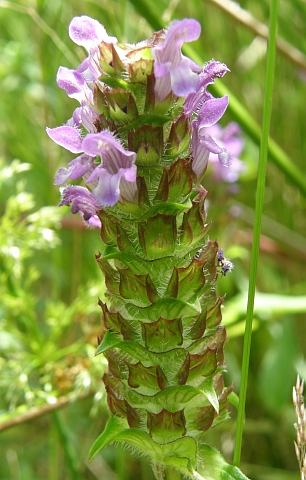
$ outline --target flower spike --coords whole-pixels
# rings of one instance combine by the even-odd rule
[[[226,331],[222,323],[221,298],[217,296],[216,281],[234,268],[232,262],[224,256],[216,241],[210,240],[205,203],[209,191],[201,185],[209,159],[213,154],[225,165],[230,164],[230,154],[238,155],[235,129],[218,133],[216,128],[228,105],[228,97],[214,98],[207,88],[216,78],[220,78],[229,70],[223,63],[213,61],[201,67],[182,54],[182,44],[200,38],[200,23],[191,18],[173,22],[167,31],[156,32],[152,37],[135,46],[118,44],[117,39],[108,35],[100,23],[86,16],[73,18],[69,28],[71,40],[87,49],[88,56],[75,71],[60,66],[57,77],[58,86],[80,104],[65,125],[46,130],[55,143],[78,155],[58,171],[54,184],[61,185],[61,205],[71,206],[72,213],[80,213],[87,224],[100,227],[100,236],[107,248],[95,257],[106,281],[106,303],[99,301],[102,317],[102,332],[96,354],[104,354],[109,365],[103,376],[111,416],[108,424],[90,451],[91,458],[104,446],[114,442],[122,442],[149,456],[158,480],[168,477],[167,469],[177,469],[187,478],[220,478],[227,473],[218,453],[213,453],[205,443],[205,432],[227,418],[227,399],[233,388],[224,386],[223,373],[225,369],[224,350]],[[220,471],[209,472],[209,459],[212,455]],[[68,182],[81,181],[83,185],[67,185]],[[244,480],[243,474],[230,478]]]

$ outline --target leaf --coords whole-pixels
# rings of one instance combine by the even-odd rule
[[[182,323],[181,318],[176,318],[172,320],[166,320],[161,317],[155,322],[142,323],[143,338],[145,342],[146,348],[147,348],[156,352],[162,352],[167,351],[183,344],[183,338]]]
[[[135,359],[142,362],[148,362],[152,365],[158,365],[158,359],[157,355],[151,352],[150,352],[141,345],[138,344],[140,343],[129,341],[122,341],[115,345],[126,353],[130,355]]]
[[[198,315],[202,311],[197,306],[181,300],[179,299],[173,298],[163,298],[159,300],[150,306],[141,308],[132,304],[126,304],[126,308],[130,315],[134,318],[140,320],[144,320],[157,321],[161,317],[172,320],[171,319],[182,316],[183,317],[188,317]]]
[[[128,402],[135,408],[143,408],[153,413],[159,413],[162,408],[164,408],[170,412],[175,412],[185,407],[188,402],[198,395],[202,395],[207,399],[218,413],[219,407],[218,399],[214,390],[212,393],[210,382],[206,382],[208,384],[203,386],[206,388],[198,388],[188,385],[184,385],[169,387],[152,396],[148,396],[142,395],[137,392],[130,390],[126,390],[125,394]]]
[[[198,452],[195,440],[190,437],[185,437],[162,445],[155,443],[146,432],[132,428],[126,428],[126,422],[120,418],[112,416],[109,420],[104,430],[94,443],[89,452],[89,459],[90,461],[105,447],[114,442],[121,442],[129,444],[141,452],[151,457],[154,461],[175,467],[189,477],[195,478],[192,474],[192,469],[195,469],[196,460],[199,459],[202,466],[196,471],[206,480],[249,480],[237,467],[230,465],[226,462],[218,451],[206,445],[201,445]],[[185,456],[188,451],[188,458]]]
[[[90,461],[105,447],[114,442],[121,442],[126,443],[152,458],[154,462],[167,464],[177,468],[187,475],[190,475],[190,468],[195,468],[197,449],[195,440],[189,437],[185,437],[162,445],[155,443],[147,433],[138,429],[130,428],[124,428],[124,422],[117,417],[113,416],[108,422],[104,430],[94,443],[89,452],[89,459]],[[188,458],[185,456],[188,451]]]
[[[123,252],[113,251],[113,252],[103,256],[103,260],[108,260],[117,259],[125,265],[131,268],[131,269],[134,273],[141,274],[147,274],[148,269],[146,265],[146,263],[143,259],[132,253],[127,252]]]
[[[160,445],[153,441],[149,435],[146,432],[130,428],[122,431],[121,433],[115,435],[115,439],[112,441],[128,443],[149,456],[156,462],[173,466],[182,471],[185,475],[190,475],[190,468],[194,468],[196,461],[197,447],[194,439],[190,437],[186,437],[175,440],[175,441]],[[188,459],[186,456],[186,452],[188,452]]]
[[[157,294],[151,279],[150,279],[149,275],[134,274],[130,268],[118,269],[120,275],[119,292],[122,298],[127,299],[136,299],[144,304],[149,304],[153,303],[149,299],[148,292],[149,284],[151,288],[150,292],[153,300],[155,302]]]
[[[163,460],[165,464],[172,465],[179,469],[186,474],[190,474],[190,468],[194,468],[196,463],[197,451],[196,441],[190,437],[185,437],[164,445],[163,444],[162,448],[164,456]],[[186,463],[186,452],[188,452],[188,460]],[[188,470],[185,466],[185,462],[188,466]]]
[[[135,120],[125,125],[121,126],[119,130],[121,135],[122,134],[126,132],[136,130],[140,128],[145,125],[160,126],[162,127],[165,124],[172,121],[172,118],[166,115],[150,114],[142,114],[144,115],[139,115]]]
[[[108,85],[113,88],[119,88],[125,91],[129,92],[129,91],[133,92],[134,88],[134,85],[129,82],[126,81],[119,78],[108,76],[103,76],[105,77],[101,77],[101,82],[102,82]]]
[[[184,361],[186,356],[186,352],[184,349],[180,348],[173,349],[167,352],[159,353],[161,352],[151,352],[138,343],[131,341],[123,341],[115,346],[121,350],[129,355],[136,360],[140,361],[146,365],[147,363],[151,366],[160,366],[166,376],[173,375],[173,371],[179,368]]]
[[[97,454],[101,450],[107,446],[114,441],[114,437],[121,432],[126,425],[126,421],[116,416],[112,416],[107,423],[104,430],[100,436],[96,440],[90,450],[89,455],[89,460],[92,460]]]
[[[148,259],[156,259],[170,255],[174,252],[175,248],[177,232],[176,221],[176,215],[162,214],[159,213],[154,216],[151,216],[145,221],[138,223],[138,232],[139,242]]]
[[[106,331],[100,344],[95,353],[95,356],[105,352],[110,349],[113,348],[122,342],[122,338],[117,335],[118,334],[113,333],[108,330],[109,331]]]
[[[204,466],[198,469],[198,471],[203,477],[203,480],[249,480],[236,466],[230,465],[225,461],[220,453],[216,450],[212,448],[207,445],[201,445],[199,449],[199,456]]]
[[[162,202],[152,207],[141,218],[142,220],[146,220],[158,214],[162,215],[177,215],[185,211],[188,211],[190,207],[189,205],[185,205],[180,203],[168,202]]]
[[[183,437],[186,435],[186,422],[184,413],[184,409],[174,412],[169,412],[167,409],[163,408],[159,413],[155,414],[156,413],[147,412],[147,426],[149,433],[153,440],[160,444],[165,444]]]
[[[207,398],[210,402],[218,414],[219,412],[219,404],[217,395],[214,388],[213,383],[214,376],[213,375],[211,376],[206,378],[200,387],[201,389],[205,394]]]

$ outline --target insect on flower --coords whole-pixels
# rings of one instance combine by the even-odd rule
[[[217,260],[218,260],[217,265],[222,268],[221,269],[220,273],[224,276],[226,276],[227,273],[232,271],[234,267],[233,263],[227,258],[223,256],[223,249],[221,249],[218,251],[218,255]]]
[[[200,256],[203,252],[203,250],[205,249],[201,248],[195,253],[194,258],[195,260],[199,260]]]

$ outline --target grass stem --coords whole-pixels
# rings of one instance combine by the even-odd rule
[[[269,34],[266,69],[265,88],[263,111],[262,130],[259,158],[258,175],[256,195],[255,216],[252,247],[247,310],[243,353],[242,366],[242,373],[239,400],[236,434],[236,440],[234,454],[234,464],[239,467],[240,463],[245,409],[249,363],[251,345],[252,327],[256,282],[258,260],[264,196],[269,137],[269,132],[272,104],[276,47],[278,6],[279,0],[271,0],[271,4]]]

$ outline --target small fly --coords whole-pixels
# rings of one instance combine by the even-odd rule
[[[201,248],[195,253],[194,258],[195,260],[199,260],[200,255],[203,253],[204,248],[205,247]]]
[[[226,276],[227,273],[232,271],[234,267],[234,265],[228,258],[224,257],[223,253],[223,249],[219,249],[218,254],[217,260],[217,264],[221,269],[220,273],[224,276]]]

